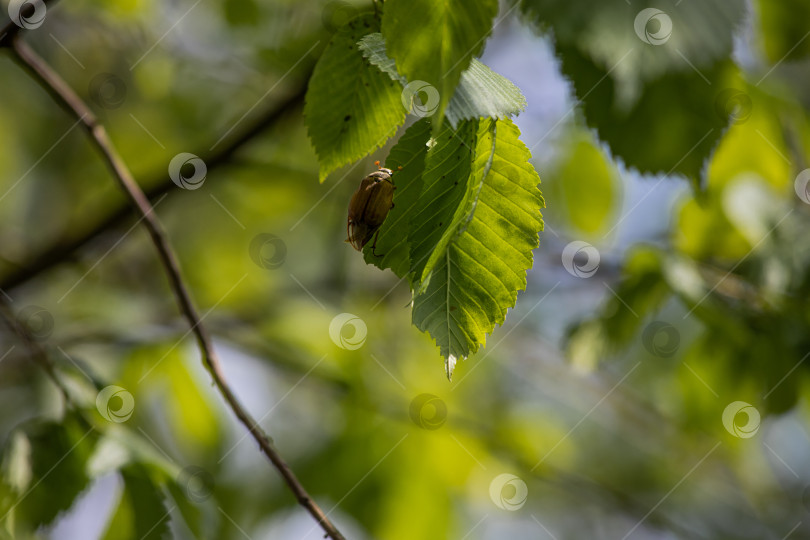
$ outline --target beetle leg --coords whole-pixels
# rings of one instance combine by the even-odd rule
[[[372,254],[376,257],[382,257],[385,255],[376,254],[375,250],[376,248],[376,243],[378,238],[379,232],[379,230],[375,233],[374,240],[372,247]]]

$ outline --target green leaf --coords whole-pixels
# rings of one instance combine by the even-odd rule
[[[387,55],[385,41],[381,33],[375,32],[365,36],[358,42],[358,46],[362,52],[364,57],[394,80],[400,82],[403,86],[407,84],[408,80],[398,72],[394,60]]]
[[[224,12],[225,18],[230,26],[240,26],[257,25],[261,18],[261,12],[256,0],[225,0],[222,7]]]
[[[639,83],[673,72],[690,72],[728,58],[732,52],[734,33],[745,17],[746,0],[704,0],[700,2],[684,2],[680,0],[639,0],[632,2],[605,2],[601,0],[522,0],[522,8],[525,15],[542,28],[553,30],[556,43],[564,47],[574,47],[621,83],[621,99],[629,100],[640,91]]]
[[[308,133],[320,161],[320,181],[324,180],[329,173],[366,155],[384,144],[404,121],[406,112],[401,100],[401,87],[378,69],[371,66],[357,47],[357,42],[365,35],[379,30],[379,24],[372,14],[363,14],[353,19],[345,26],[336,32],[318,62],[309,83],[304,112]]]
[[[4,452],[3,480],[15,497],[0,506],[1,516],[13,512],[19,522],[34,529],[50,523],[62,512],[70,508],[76,498],[85,488],[89,481],[85,465],[94,444],[93,430],[73,416],[67,415],[61,423],[54,422],[32,421],[18,428],[10,439],[11,443]]]
[[[410,127],[391,150],[386,161],[386,166],[394,171],[393,178],[396,188],[394,194],[394,205],[379,231],[376,250],[380,257],[373,255],[371,242],[364,247],[365,261],[382,269],[389,268],[399,277],[405,277],[410,271],[410,246],[408,239],[410,228],[410,217],[420,194],[422,183],[421,175],[424,169],[431,126],[428,120],[423,119]]]
[[[616,286],[616,294],[609,297],[597,318],[586,320],[570,330],[568,338],[567,355],[576,366],[590,370],[595,369],[600,361],[626,348],[642,334],[644,325],[649,323],[650,315],[658,311],[673,294],[666,281],[662,271],[666,261],[658,248],[648,247],[640,247],[635,249],[628,255],[622,273],[622,279]]]
[[[577,95],[583,98],[583,111],[588,125],[596,129],[600,139],[608,144],[613,154],[643,173],[681,173],[693,179],[701,178],[705,164],[721,138],[730,120],[718,114],[716,108],[717,88],[726,88],[737,68],[730,62],[722,62],[701,72],[677,72],[668,74],[647,83],[637,101],[628,107],[617,102],[617,87],[606,71],[573,49],[563,49],[563,72],[571,78]]]
[[[88,471],[94,478],[120,469],[126,471],[136,470],[138,475],[143,476],[140,471],[144,471],[155,485],[165,487],[172,496],[173,505],[177,507],[185,524],[197,539],[212,538],[218,518],[218,514],[213,514],[198,503],[189,499],[187,492],[179,484],[183,471],[177,463],[171,461],[157,450],[153,442],[119,424],[108,428],[97,444],[95,454],[88,462]],[[121,514],[120,520],[130,519],[131,508],[120,509]]]
[[[549,198],[559,202],[555,206],[563,210],[568,221],[576,230],[587,238],[597,236],[606,229],[616,209],[616,205],[620,190],[619,175],[610,159],[595,142],[591,131],[578,130],[566,138],[559,168],[548,176],[555,180],[547,184],[544,191]]]
[[[121,475],[124,481],[124,487],[118,506],[103,538],[105,540],[158,540],[169,536],[169,512],[165,505],[165,498],[159,486],[155,484],[143,467],[133,465],[121,470]]]
[[[609,144],[614,154],[642,172],[682,173],[693,178],[699,178],[703,167],[728,123],[728,119],[714,112],[718,93],[727,86],[734,68],[731,59],[734,32],[744,18],[746,3],[742,0],[707,0],[700,2],[681,2],[677,0],[644,1],[628,3],[593,0],[522,0],[523,12],[541,27],[553,31],[557,49],[561,56],[563,72],[573,83],[577,97],[584,102],[584,112],[588,125],[596,128],[601,139]]]
[[[758,19],[761,26],[761,30],[758,35],[769,61],[773,64],[793,61],[810,56],[810,38],[807,34],[809,30],[807,23],[810,18],[810,3],[803,0],[784,0],[780,2],[775,2],[771,0],[758,0],[757,5]]]
[[[219,419],[214,408],[200,388],[199,384],[187,369],[179,354],[176,358],[169,356],[155,372],[163,377],[167,386],[162,404],[166,419],[177,439],[179,448],[183,450],[185,456],[193,456],[202,449],[212,448],[222,440]]]
[[[526,101],[520,90],[508,79],[492,71],[484,64],[473,57],[468,69],[461,74],[460,80],[445,111],[446,118],[455,129],[462,120],[485,117],[496,118],[505,118],[518,114],[525,109]],[[404,86],[408,84],[408,80],[397,71],[394,60],[387,56],[385,42],[381,34],[373,33],[364,37],[358,44],[365,57],[374,65]]]
[[[538,233],[544,228],[540,210],[545,204],[537,186],[540,179],[530,162],[530,152],[519,139],[519,130],[511,121],[484,119],[476,123],[463,124],[459,132],[448,135],[446,129],[428,154],[424,177],[425,187],[419,201],[418,222],[430,225],[412,231],[413,254],[429,253],[431,259],[423,268],[423,290],[414,296],[413,322],[420,330],[429,332],[436,341],[446,361],[447,376],[451,376],[456,360],[476,351],[496,325],[503,323],[508,309],[514,306],[518,291],[526,287],[526,270],[532,266],[532,250],[539,245]],[[463,165],[461,157],[465,152],[473,157],[472,165]],[[468,176],[463,181],[449,185],[460,173]],[[466,141],[471,131],[471,151],[459,139]],[[438,226],[450,215],[454,217],[449,225]]]
[[[452,97],[446,113],[447,119],[454,126],[464,119],[472,119],[482,117],[501,119],[518,114],[524,110],[526,106],[525,98],[519,89],[508,79],[494,72],[489,67],[474,58],[468,69],[462,73],[460,82]]]
[[[190,500],[184,490],[175,482],[167,482],[166,487],[171,497],[172,501],[177,507],[182,517],[184,522],[196,539],[203,540],[209,538],[214,538],[218,523],[219,513],[212,513],[210,505],[202,505]]]
[[[440,2],[432,0],[389,0],[385,5],[382,26],[382,33],[388,46],[388,52],[395,61],[399,72],[410,81],[424,81],[433,86],[439,93],[439,101],[435,115],[436,127],[440,127],[444,113],[463,71],[467,69],[473,57],[477,56],[483,49],[485,39],[491,31],[492,21],[498,10],[498,0],[478,0],[474,2],[463,0],[447,0]]]
[[[422,284],[451,239],[460,221],[464,216],[471,189],[471,173],[478,122],[464,121],[456,131],[446,126],[432,142],[432,146],[427,153],[425,167],[422,177],[422,187],[417,204],[412,213],[409,237],[411,248],[410,258],[414,284]]]

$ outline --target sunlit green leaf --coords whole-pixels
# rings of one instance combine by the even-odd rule
[[[190,456],[203,448],[214,447],[221,439],[221,433],[219,427],[219,419],[207,397],[201,392],[200,383],[194,379],[184,364],[181,355],[172,355],[163,362],[159,368],[161,374],[165,374],[167,385],[169,389],[164,398],[164,404],[167,417],[173,427],[173,432],[179,435],[182,445],[187,446]]]
[[[480,0],[473,2],[458,0],[449,0],[438,2],[431,0],[390,0],[386,3],[383,17],[382,32],[388,47],[388,54],[395,60],[398,71],[411,82],[423,81],[433,86],[439,92],[439,100],[435,114],[439,126],[444,115],[444,111],[459,81],[462,72],[466,70],[471,60],[483,50],[485,40],[490,32],[493,19],[497,13],[499,3],[495,0]]]
[[[520,132],[511,121],[483,120],[471,126],[463,125],[464,133],[448,135],[446,130],[429,153],[424,177],[425,189],[419,203],[422,228],[413,230],[414,236],[425,235],[414,247],[412,258],[429,256],[427,265],[416,267],[424,288],[414,297],[413,322],[419,328],[432,334],[446,360],[448,378],[456,362],[476,351],[496,325],[504,321],[507,309],[514,306],[518,291],[526,286],[526,270],[532,266],[532,251],[538,244],[538,234],[543,226],[540,210],[545,203],[538,189],[539,177],[529,161],[530,153],[518,138]],[[468,178],[458,175],[464,153],[473,156],[471,167],[462,169]],[[456,186],[442,179],[462,178]],[[437,197],[443,190],[453,194],[448,197]],[[452,222],[444,223],[452,214]]]
[[[364,14],[353,19],[336,33],[319,59],[309,83],[304,114],[309,136],[319,157],[321,181],[333,171],[366,155],[384,144],[404,121],[406,112],[401,100],[402,87],[368,62],[358,48],[357,42],[365,35],[379,30],[379,24],[372,14]]]
[[[511,81],[489,69],[486,65],[474,58],[470,62],[469,68],[464,71],[445,111],[445,115],[451,126],[456,127],[463,119],[477,119],[481,117],[504,118],[518,114],[526,107],[526,101],[521,92]],[[361,40],[359,45],[364,55],[371,63],[405,86],[409,81],[397,71],[394,60],[387,56],[385,44],[381,34],[374,33],[368,35]]]
[[[615,210],[619,188],[618,173],[602,149],[595,145],[591,137],[579,132],[566,141],[562,164],[555,173],[549,175],[554,181],[549,182],[545,190],[547,197],[551,198],[556,196],[564,208],[569,221],[575,229],[587,235],[593,235],[606,228]]]
[[[464,121],[456,131],[446,126],[431,143],[431,147],[426,157],[425,169],[422,175],[422,187],[417,204],[412,212],[409,239],[411,247],[411,269],[416,284],[422,284],[459,225],[460,220],[465,218],[469,212],[467,201],[471,198],[473,187],[471,177],[471,169],[475,151],[478,122]]]

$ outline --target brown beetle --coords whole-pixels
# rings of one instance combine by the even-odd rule
[[[359,187],[352,197],[348,209],[347,232],[348,237],[346,241],[359,251],[375,236],[372,252],[375,256],[380,256],[373,251],[376,247],[376,234],[393,206],[393,194],[395,187],[391,178],[393,172],[385,167],[364,177]],[[375,164],[379,167],[380,161]]]

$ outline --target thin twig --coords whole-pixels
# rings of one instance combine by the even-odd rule
[[[293,472],[276,450],[270,439],[241,404],[225,380],[209,334],[203,325],[181,276],[178,261],[148,199],[134,179],[109,138],[105,130],[88,107],[50,66],[20,39],[16,38],[11,42],[15,58],[45,90],[49,92],[58,104],[80,120],[111,170],[114,177],[140,215],[155,247],[168,277],[179,307],[196,337],[203,361],[218,389],[238,419],[245,425],[264,453],[277,469],[301,505],[306,508],[323,529],[327,536],[337,540],[345,540],[321,509],[310,497]]]

